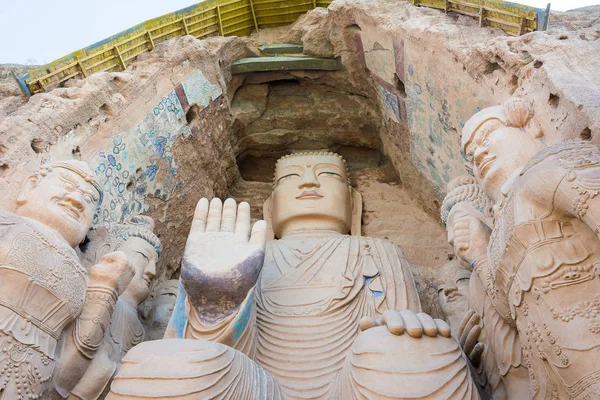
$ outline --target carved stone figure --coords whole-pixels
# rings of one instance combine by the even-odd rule
[[[360,237],[361,198],[348,184],[348,177],[343,160],[333,153],[304,153],[285,157],[277,162],[273,194],[265,205],[265,221],[258,221],[250,230],[250,206],[246,203],[201,199],[197,206],[182,264],[181,279],[187,293],[187,321],[182,336],[195,340],[168,339],[142,343],[128,353],[111,387],[110,399],[168,398],[293,399],[355,399],[367,397],[442,399],[479,399],[463,356],[446,323],[421,313],[419,300],[407,261],[397,246],[383,240]],[[266,244],[268,231],[278,238]]]
[[[133,347],[141,342],[144,337],[144,328],[138,316],[138,305],[148,297],[150,290],[150,284],[156,273],[156,263],[160,249],[160,240],[153,234],[154,222],[149,216],[131,216],[122,229],[124,236],[120,244],[114,246],[125,254],[129,263],[135,268],[135,275],[127,288],[118,299],[109,327],[105,334],[102,345],[82,378],[72,391],[69,399],[97,400],[108,387],[111,380],[118,368],[124,355]]]
[[[153,298],[146,326],[146,336],[147,340],[157,340],[163,338],[173,311],[177,297],[179,284],[179,280],[167,280],[158,284],[155,288],[152,295]]]
[[[494,281],[485,264],[480,261],[486,257],[492,225],[491,211],[493,204],[473,178],[469,176],[461,176],[448,183],[448,193],[443,201],[441,213],[448,231],[448,239],[460,261],[465,265],[477,265],[469,281],[469,302],[471,310],[463,315],[457,334],[451,321],[453,329],[476,371],[477,381],[487,395],[494,399],[520,399],[529,397],[528,384],[528,372],[522,364],[521,346],[516,329],[498,313],[491,298],[495,296]]]
[[[118,296],[129,283],[133,274],[123,253],[119,252],[107,254],[88,271],[84,269],[76,255],[74,248],[83,241],[92,223],[92,218],[101,199],[102,192],[87,164],[79,161],[64,161],[43,166],[23,183],[19,194],[15,214],[0,209],[0,350],[0,397],[8,399],[41,399],[45,390],[53,390],[52,385],[63,395],[67,394],[79,378],[78,370],[85,369],[100,345],[104,331],[108,325]],[[62,339],[62,352],[57,348],[58,340]]]
[[[597,270],[600,260],[600,242],[598,237],[600,222],[600,149],[586,141],[569,141],[545,147],[540,133],[530,121],[532,114],[525,101],[513,100],[502,106],[485,109],[474,115],[465,125],[462,138],[464,152],[473,162],[475,175],[487,195],[496,201],[496,221],[490,240],[487,260],[481,260],[493,276],[497,294],[509,307],[509,316],[516,321],[523,350],[523,359],[530,372],[531,397],[548,399],[555,398],[587,399],[600,397],[600,364],[597,357],[600,346],[600,282]]]
[[[461,338],[458,334],[461,323],[465,315],[469,309],[469,282],[471,275],[471,271],[464,266],[459,260],[455,258],[441,267],[436,276],[438,291],[438,302],[442,312],[450,325],[452,336],[458,340]]]

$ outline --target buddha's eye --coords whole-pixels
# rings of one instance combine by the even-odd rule
[[[65,189],[70,192],[75,191],[76,189],[75,185],[69,182],[67,182],[65,181],[63,186],[64,186]]]
[[[323,171],[318,174],[318,176],[332,177],[340,179],[343,179],[341,175],[337,173],[329,171]]]
[[[279,178],[277,182],[277,184],[278,184],[285,181],[289,180],[295,177],[300,177],[300,175],[296,173],[292,173],[285,175]]]
[[[94,198],[90,195],[86,194],[85,196],[84,194],[84,197],[86,201],[88,204],[92,204],[96,202],[95,201]]]

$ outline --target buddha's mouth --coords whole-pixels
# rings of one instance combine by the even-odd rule
[[[311,191],[307,191],[301,192],[303,193],[296,197],[296,199],[301,199],[310,198],[315,199],[322,198],[323,196],[315,191],[313,190],[309,190]]]

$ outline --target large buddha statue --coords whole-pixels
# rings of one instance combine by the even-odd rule
[[[464,126],[462,140],[464,153],[473,161],[475,176],[487,195],[495,201],[495,222],[486,256],[475,262],[475,269],[488,269],[492,277],[495,293],[502,301],[495,302],[503,315],[516,322],[523,351],[523,362],[529,368],[531,397],[542,399],[600,399],[600,284],[598,268],[600,261],[600,150],[589,142],[577,140],[546,146],[543,135],[532,121],[532,112],[525,101],[514,99],[501,106],[487,108],[474,115]]]
[[[167,339],[139,344],[127,354],[113,383],[108,399],[172,398],[185,399],[353,399],[366,398],[413,399],[479,399],[464,358],[447,324],[420,312],[420,303],[408,263],[400,249],[390,242],[360,236],[361,198],[349,185],[344,160],[332,153],[302,153],[281,158],[276,165],[274,192],[263,208],[266,221],[257,221],[251,229],[249,205],[231,200],[199,200],[182,262],[181,278],[186,294],[187,321],[181,331],[183,339]],[[270,234],[278,239],[267,241]]]
[[[24,182],[18,195],[15,214],[0,209],[0,350],[0,399],[33,399],[44,398],[44,392],[55,389],[65,397],[95,354],[110,320],[118,296],[130,282],[133,272],[122,252],[114,252],[106,255],[86,272],[74,250],[85,238],[102,195],[102,191],[86,163],[78,161],[64,161],[43,166]]]

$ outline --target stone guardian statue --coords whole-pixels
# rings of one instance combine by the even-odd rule
[[[65,397],[79,379],[81,369],[85,370],[98,349],[119,295],[128,285],[133,273],[123,252],[114,252],[106,255],[88,271],[82,267],[74,249],[84,240],[91,225],[93,216],[102,198],[102,191],[87,164],[73,160],[53,163],[42,167],[24,182],[19,193],[14,214],[0,209],[0,350],[0,397],[8,399],[42,399],[44,391],[53,389],[52,384]],[[63,349],[58,348],[59,338]]]
[[[512,99],[502,106],[490,107],[475,114],[464,126],[462,137],[463,151],[473,163],[475,176],[487,195],[495,201],[495,222],[486,257],[476,261],[475,269],[486,268],[493,277],[494,288],[501,301],[494,304],[507,306],[499,312],[516,323],[523,351],[523,360],[530,373],[530,394],[533,399],[585,399],[600,398],[600,364],[598,357],[600,346],[600,284],[598,268],[600,264],[600,149],[588,142],[575,139],[546,147],[541,133],[532,122],[532,113],[528,104],[521,99]]]

